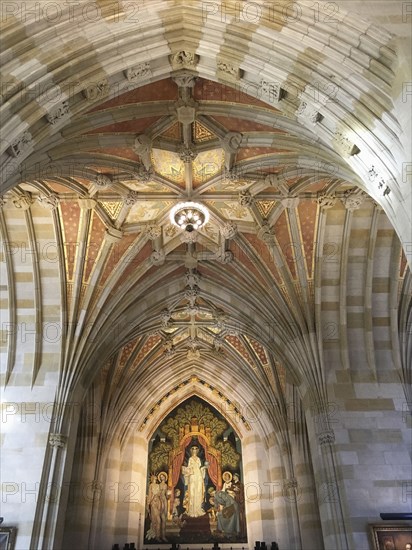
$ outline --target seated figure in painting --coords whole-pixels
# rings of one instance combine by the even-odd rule
[[[226,491],[221,490],[213,493],[215,505],[217,512],[217,534],[221,534],[226,537],[237,536],[240,534],[239,509],[238,505],[233,496],[232,496]]]

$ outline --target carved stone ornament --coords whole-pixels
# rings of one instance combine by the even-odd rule
[[[3,208],[6,204],[7,203],[6,199],[2,196],[0,196],[0,208]]]
[[[150,63],[146,61],[128,69],[125,72],[125,76],[129,82],[135,82],[141,79],[150,77],[152,73]]]
[[[196,115],[196,110],[197,104],[192,100],[187,101],[179,100],[176,105],[176,114],[178,121],[182,124],[191,124],[195,121]]]
[[[200,294],[200,291],[199,287],[195,285],[191,288],[186,289],[184,293],[184,298],[189,301],[189,302],[192,307],[195,303]]]
[[[259,230],[257,234],[258,238],[266,244],[269,245],[273,245],[275,242],[275,236],[273,232],[273,230],[267,222],[264,222]]]
[[[162,229],[160,225],[149,225],[145,228],[145,232],[147,236],[148,236],[150,240],[154,240],[160,237],[161,235]]]
[[[231,239],[235,237],[237,233],[238,229],[237,225],[234,221],[230,221],[226,223],[220,229],[220,231],[222,235],[225,239]]]
[[[283,483],[283,487],[284,491],[288,491],[296,489],[298,487],[298,483],[296,479],[295,478],[291,478],[289,479],[285,479]]]
[[[189,147],[182,147],[179,152],[179,156],[182,161],[186,163],[188,163],[192,161],[196,158],[197,154],[194,150]]]
[[[173,344],[173,339],[171,338],[167,338],[163,343],[163,348],[164,352],[167,356],[171,356],[175,354],[176,352],[175,347]]]
[[[112,183],[112,182],[111,178],[106,175],[98,173],[94,179],[94,184],[95,184],[97,188],[102,189],[109,187]]]
[[[301,117],[309,121],[310,123],[315,124],[319,122],[323,117],[318,111],[318,109],[305,101],[301,101],[301,102],[296,112],[297,116]]]
[[[49,435],[49,445],[56,448],[64,448],[66,444],[67,440],[67,437],[59,433],[52,433],[50,434]]]
[[[60,121],[62,121],[68,118],[70,113],[68,100],[65,100],[51,109],[51,111],[45,116],[50,124],[54,125]]]
[[[34,201],[30,193],[26,192],[12,198],[12,202],[15,208],[18,209],[24,210],[28,210],[33,203]]]
[[[258,97],[261,97],[271,103],[277,103],[283,98],[285,94],[285,90],[281,86],[279,82],[264,80],[263,78],[260,82]]]
[[[333,138],[336,148],[342,155],[347,157],[355,155],[359,153],[360,149],[352,142],[340,131],[336,131]]]
[[[198,241],[199,233],[198,231],[189,232],[185,231],[183,231],[180,235],[179,237],[181,242],[184,243],[194,243]]]
[[[50,210],[55,210],[58,206],[60,201],[59,197],[55,194],[51,194],[47,196],[43,195],[44,196],[40,195],[37,199],[40,205]]]
[[[325,209],[327,209],[333,207],[336,203],[336,197],[331,195],[327,195],[326,193],[322,193],[317,197],[316,201],[319,205],[321,207]]]
[[[239,132],[228,132],[224,137],[222,141],[222,145],[225,151],[232,154],[236,153],[239,148],[242,141],[242,134]]]
[[[196,82],[197,78],[194,74],[184,71],[182,71],[176,75],[173,76],[172,79],[177,85],[178,87],[183,88],[193,88]]]
[[[138,195],[137,191],[132,190],[125,196],[124,200],[124,204],[127,206],[132,206],[136,203],[138,199]]]
[[[168,309],[164,309],[161,311],[160,318],[161,324],[163,328],[167,328],[169,325],[170,320],[172,315],[170,311]]]
[[[249,191],[242,191],[239,195],[239,202],[240,206],[247,207],[251,207],[254,203],[254,198],[250,193]]]
[[[151,139],[146,134],[140,134],[135,137],[134,150],[139,156],[145,166],[146,170],[150,170],[151,166],[150,151],[151,153]]]
[[[378,173],[373,164],[368,172],[368,177],[371,182],[375,181],[378,176]]]
[[[219,250],[216,254],[216,259],[220,262],[224,264],[227,264],[231,263],[234,259],[234,255],[232,251],[225,251]]]
[[[83,91],[84,96],[87,100],[92,101],[100,99],[105,97],[109,95],[110,89],[108,79],[104,78],[100,80],[92,83],[86,87]]]
[[[192,305],[188,305],[184,310],[187,315],[192,316],[196,316],[200,311],[200,309],[198,305],[194,304],[192,307]]]
[[[16,158],[21,156],[31,148],[33,144],[31,134],[26,131],[24,133],[14,140],[11,143],[7,150],[10,155]]]
[[[187,357],[189,360],[193,360],[201,358],[200,357],[200,352],[198,349],[192,350],[194,349],[189,349],[187,353]]]
[[[159,250],[157,250],[153,251],[150,257],[150,261],[151,261],[153,265],[158,266],[163,265],[165,261],[165,253],[163,249]]]
[[[240,80],[243,75],[243,71],[239,67],[239,66],[229,61],[223,60],[217,60],[217,69],[218,73],[220,73],[222,77],[229,80],[236,81]]]
[[[169,59],[173,69],[176,70],[185,69],[189,68],[194,69],[199,61],[199,56],[194,53],[187,50],[182,50],[174,54],[170,55]]]
[[[320,446],[324,446],[333,444],[335,441],[335,435],[333,431],[334,430],[328,430],[319,434],[318,439]]]
[[[343,197],[340,199],[347,210],[352,211],[357,210],[365,200],[365,195],[356,191],[357,190],[348,189],[350,190],[345,191]]]

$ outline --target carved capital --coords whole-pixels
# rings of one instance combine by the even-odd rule
[[[197,78],[194,74],[186,71],[182,71],[172,77],[172,80],[176,83],[178,87],[183,88],[193,88],[195,85]]]
[[[29,192],[25,192],[17,196],[12,197],[12,202],[15,208],[23,210],[28,210],[33,203],[34,201],[30,193]]]
[[[325,209],[326,209],[330,208],[334,206],[336,202],[336,197],[332,195],[328,195],[324,193],[322,193],[317,197],[316,201],[319,205],[321,207]]]
[[[58,206],[60,202],[60,201],[59,197],[55,194],[51,194],[47,196],[43,195],[39,195],[37,199],[39,203],[41,206],[50,210],[55,210]]]
[[[352,211],[359,209],[362,203],[364,202],[365,198],[364,194],[359,192],[355,190],[350,189],[345,191],[343,197],[340,199],[347,210]]]

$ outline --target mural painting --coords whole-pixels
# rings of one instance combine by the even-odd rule
[[[247,542],[244,491],[242,472],[242,457],[240,440],[236,433],[219,412],[200,398],[192,397],[180,405],[163,420],[153,435],[149,446],[146,509],[144,528],[144,544],[206,542]]]

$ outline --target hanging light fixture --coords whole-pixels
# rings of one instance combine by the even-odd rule
[[[172,209],[170,213],[170,219],[172,224],[188,232],[192,232],[198,230],[208,222],[209,218],[209,213],[206,207],[199,203],[189,201],[176,204]]]

